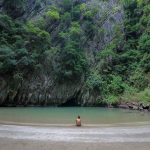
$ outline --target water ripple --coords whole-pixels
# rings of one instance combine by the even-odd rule
[[[34,140],[49,141],[53,141],[74,142],[108,142],[106,143],[113,142],[150,142],[150,125],[129,126],[120,126],[112,127],[108,126],[104,127],[76,127],[50,127],[26,126],[12,125],[8,125],[0,124],[0,138],[6,138],[28,140]]]

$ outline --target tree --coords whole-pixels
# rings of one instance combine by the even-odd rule
[[[25,0],[4,0],[3,3],[4,9],[8,15],[15,19],[16,18],[17,18],[23,15],[23,14],[25,10]]]

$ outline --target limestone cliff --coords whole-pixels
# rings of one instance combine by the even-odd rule
[[[0,77],[0,105],[26,105],[24,106],[31,105],[63,105],[67,104],[88,106],[97,104],[96,100],[99,94],[95,91],[88,88],[86,84],[86,76],[87,75],[83,74],[80,79],[58,81],[53,70],[53,63],[50,59],[51,66],[50,64],[47,68],[48,58],[44,58],[46,59],[42,62],[43,67],[41,70],[35,71],[27,75],[26,74],[26,78],[18,80],[13,80],[9,75],[5,76],[4,75]],[[106,31],[104,32],[97,32],[92,34],[94,34],[92,38],[86,39],[84,47],[85,48],[84,52],[88,60],[88,64],[90,64],[88,69],[90,70],[97,66],[97,62],[95,58],[95,54],[103,48],[107,44],[112,41],[115,36],[114,28],[119,26],[120,30],[122,30],[122,24],[123,12],[122,7],[117,0],[110,0],[106,1],[100,0],[87,0],[84,1],[89,8],[99,8],[94,22],[97,26],[101,27],[101,31]],[[21,12],[19,6],[17,10],[11,10],[7,13],[12,13],[12,17],[16,16],[17,19],[31,19],[40,16],[46,6],[55,3],[55,5],[59,5],[59,0],[40,0],[42,1],[36,0],[27,0],[26,4]],[[1,1],[0,5],[1,11],[5,11]],[[16,15],[19,11],[20,14]]]

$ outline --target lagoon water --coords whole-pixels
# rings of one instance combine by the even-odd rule
[[[143,112],[120,109],[111,109],[88,107],[84,108],[80,107],[29,107],[23,108],[16,107],[12,108],[0,108],[0,150],[8,150],[12,149],[19,150],[39,150],[43,149],[64,150],[105,150],[128,150],[126,149],[135,150],[149,150],[150,144],[150,112]],[[82,121],[82,127],[75,127],[75,118],[80,114]]]
[[[83,126],[84,125],[95,125],[114,124],[120,124],[137,123],[141,123],[145,122],[150,123],[150,113],[148,112],[142,112],[130,110],[120,109],[114,109],[116,108],[111,109],[95,107],[12,107],[7,107],[5,108],[1,107],[0,110],[0,123],[4,123],[4,122],[8,124],[14,123],[18,124],[19,123],[39,124],[62,125],[74,125],[75,121],[75,119],[79,114],[81,117]]]

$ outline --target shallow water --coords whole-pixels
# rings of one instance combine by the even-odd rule
[[[79,107],[62,107],[29,107],[25,108],[0,108],[0,142],[0,147],[4,150],[17,149],[15,150],[34,149],[39,149],[43,148],[48,149],[53,145],[55,150],[64,150],[87,149],[91,150],[92,149],[99,150],[99,148],[109,150],[118,150],[122,149],[125,150],[129,149],[131,150],[138,149],[149,150],[150,142],[150,112],[144,112],[134,111],[119,109],[110,109],[89,107],[85,108]],[[78,114],[81,116],[82,122],[83,127],[75,127],[75,119]],[[76,149],[76,143],[79,146]],[[35,145],[39,145],[35,148],[34,147]],[[32,142],[38,142],[35,144]],[[47,143],[45,146],[45,141]]]
[[[119,142],[123,143],[128,142],[150,142],[150,125],[139,126],[135,127],[94,127],[90,128],[74,127],[39,127],[27,126],[7,125],[0,125],[0,138],[6,138],[18,140],[37,140],[42,141],[63,142],[75,142],[88,143],[86,142],[95,143],[114,143]]]
[[[2,108],[1,106],[0,111],[0,123],[19,123],[46,124],[69,125],[74,125],[75,119],[77,115],[81,115],[82,124],[87,125],[94,125],[113,124],[118,124],[145,123],[150,124],[150,113],[148,112],[142,112],[130,110],[120,109],[111,109],[95,107],[26,107]]]

